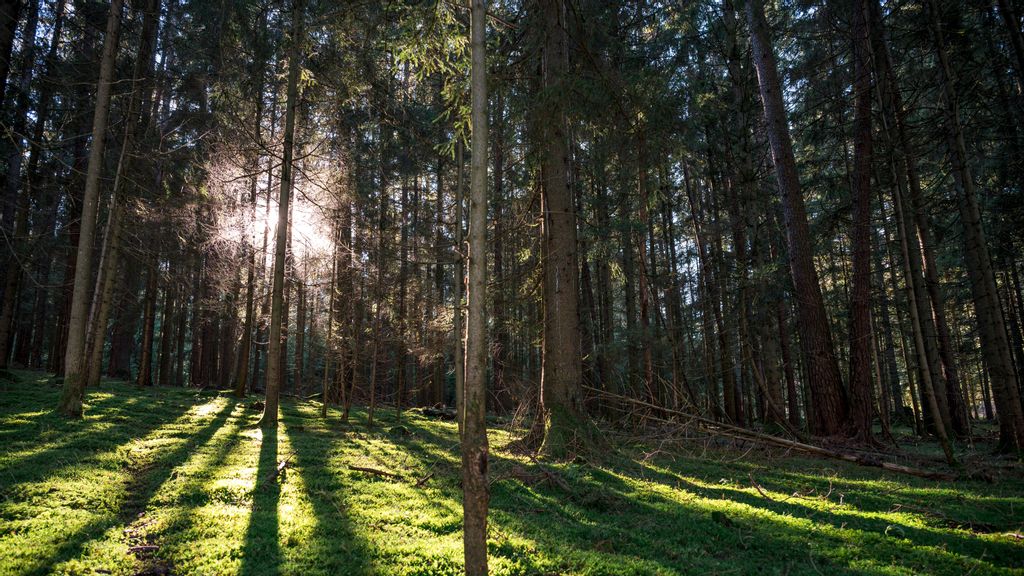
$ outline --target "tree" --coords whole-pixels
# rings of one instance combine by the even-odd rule
[[[99,74],[93,120],[91,145],[86,176],[70,313],[67,345],[64,362],[65,374],[59,410],[63,415],[74,418],[82,418],[86,373],[86,333],[90,304],[93,246],[93,238],[96,225],[100,191],[100,182],[109,112],[111,86],[113,81],[123,0],[112,0],[107,23]]]
[[[542,73],[543,95],[535,100],[541,143],[543,294],[543,329],[540,418],[544,423],[543,451],[552,456],[563,456],[581,426],[581,375],[580,336],[578,314],[578,284],[576,222],[575,204],[567,182],[568,158],[565,107],[565,63],[566,59],[565,6],[562,0],[541,2],[541,17],[543,22]]]
[[[853,222],[852,226],[853,262],[853,284],[850,308],[851,323],[850,336],[850,400],[851,410],[850,433],[859,443],[872,444],[873,401],[871,311],[871,222],[872,204],[871,181],[872,148],[871,103],[872,99],[867,8],[865,0],[854,0],[852,20],[855,115],[854,124]]]
[[[757,72],[766,128],[782,202],[790,269],[796,297],[801,347],[808,371],[808,381],[814,408],[811,430],[818,435],[837,435],[843,430],[849,410],[849,405],[840,374],[817,271],[814,266],[810,230],[793,150],[776,62],[761,0],[748,0],[747,17],[751,38],[754,64]]]
[[[467,575],[486,576],[487,570],[488,447],[486,420],[486,388],[488,347],[486,305],[487,267],[487,163],[488,129],[486,68],[486,6],[484,0],[471,0],[471,116],[472,135],[468,253],[468,303],[466,327],[465,364],[462,435],[462,453],[465,569]]]
[[[284,291],[287,241],[289,224],[289,205],[293,175],[293,161],[296,118],[299,102],[299,77],[301,73],[304,36],[304,0],[292,0],[292,29],[287,89],[282,163],[281,168],[278,219],[275,242],[272,288],[266,395],[264,411],[259,423],[263,428],[272,429],[277,427],[280,390],[283,385],[284,356],[283,352],[282,331],[284,304]]]

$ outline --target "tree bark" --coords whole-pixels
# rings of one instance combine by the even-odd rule
[[[283,157],[281,169],[278,220],[276,231],[272,288],[266,395],[264,410],[259,426],[266,429],[276,429],[278,424],[279,397],[283,382],[283,363],[282,328],[284,308],[284,293],[287,238],[289,225],[289,205],[291,193],[296,116],[299,100],[298,82],[301,69],[304,38],[305,0],[292,0],[292,28],[286,103],[285,124],[283,138]]]
[[[850,306],[850,410],[849,433],[858,443],[871,444],[875,442],[872,432],[873,410],[871,303],[871,219],[872,205],[871,181],[872,147],[871,103],[872,97],[867,9],[864,0],[854,0],[852,20],[854,71],[853,85],[854,97],[854,144],[852,237],[853,283]]]
[[[541,116],[542,154],[541,162],[543,223],[542,228],[543,278],[543,298],[544,302],[540,416],[546,422],[542,451],[551,456],[562,457],[578,431],[581,423],[581,366],[578,309],[578,279],[575,205],[567,182],[568,154],[565,124],[564,82],[566,55],[564,4],[563,0],[552,0],[543,3],[543,85],[550,98],[545,100],[545,109]]]
[[[469,576],[487,576],[487,567],[488,445],[486,422],[486,392],[488,340],[486,308],[487,266],[486,236],[487,232],[487,163],[488,127],[485,45],[486,9],[484,0],[471,0],[471,101],[472,143],[468,253],[468,298],[465,355],[465,369],[462,435],[462,480],[463,489],[465,573]]]
[[[814,408],[810,431],[821,436],[839,434],[845,424],[849,411],[848,399],[844,390],[818,277],[813,262],[813,251],[806,211],[798,177],[775,58],[761,1],[751,0],[747,3],[747,15],[752,44],[754,62],[758,77],[766,127],[781,196],[792,278],[796,295],[800,343],[807,365],[809,387]]]
[[[68,338],[64,363],[65,375],[59,410],[65,417],[82,418],[86,373],[86,326],[90,305],[93,246],[100,192],[100,183],[109,111],[111,87],[113,81],[123,0],[112,0],[107,23],[93,118],[92,140],[86,177],[70,312]]]

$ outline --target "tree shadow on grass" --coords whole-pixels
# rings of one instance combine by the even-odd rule
[[[354,534],[347,510],[349,505],[345,496],[346,489],[336,467],[331,465],[329,460],[333,444],[341,439],[330,441],[311,438],[292,425],[286,428],[290,444],[295,452],[295,469],[301,478],[306,497],[311,505],[314,518],[314,525],[310,537],[301,547],[301,558],[296,560],[301,564],[308,564],[310,569],[328,574],[368,574],[372,567],[365,544]]]
[[[17,499],[15,488],[19,485],[39,481],[52,474],[63,465],[72,466],[81,464],[82,460],[108,457],[133,441],[181,419],[195,404],[177,402],[183,398],[160,398],[152,402],[145,402],[138,396],[107,395],[87,402],[89,409],[84,420],[70,420],[48,409],[56,405],[60,389],[44,390],[11,390],[11,410],[29,407],[46,409],[28,424],[19,424],[8,430],[2,430],[2,439],[6,450],[13,450],[21,446],[36,446],[36,450],[27,450],[23,455],[0,459],[0,498]],[[39,447],[40,434],[55,436],[55,440]],[[0,409],[0,414],[7,415],[6,404]]]
[[[1009,541],[994,541],[963,532],[950,532],[950,526],[913,526],[893,518],[883,517],[885,512],[875,510],[874,503],[866,509],[845,498],[841,487],[818,492],[816,496],[794,496],[778,478],[772,481],[774,497],[761,486],[764,496],[726,484],[712,487],[696,483],[667,469],[654,467],[648,464],[640,464],[643,478],[686,491],[708,499],[727,499],[732,502],[759,509],[778,516],[809,520],[819,526],[830,526],[834,529],[881,537],[880,547],[884,549],[899,538],[907,538],[916,548],[927,547],[975,558],[985,557],[992,565],[1010,568],[1024,564],[1024,547]],[[620,479],[604,471],[595,471],[602,479],[602,485],[623,485]],[[837,486],[843,486],[842,480],[834,480]],[[933,518],[920,518],[932,522]]]
[[[512,479],[495,483],[492,517],[500,530],[532,539],[536,548],[557,561],[555,566],[543,565],[544,570],[608,573],[650,573],[660,571],[679,571],[685,573],[817,574],[883,572],[897,566],[915,573],[956,574],[972,571],[976,574],[997,573],[1019,565],[1024,550],[982,540],[970,547],[954,535],[937,535],[918,529],[898,525],[899,534],[885,534],[888,522],[849,515],[843,518],[810,517],[800,504],[774,506],[755,495],[724,488],[671,483],[664,477],[652,481],[651,476],[626,478],[599,468],[566,468],[563,473],[573,492],[541,484],[530,488]],[[497,549],[513,558],[527,555],[520,546]]]
[[[63,561],[82,556],[86,544],[103,535],[106,530],[119,524],[128,524],[140,513],[159,488],[171,475],[174,469],[186,461],[193,451],[207,443],[226,421],[235,404],[227,401],[224,406],[215,413],[209,422],[196,432],[187,436],[172,448],[152,448],[153,455],[148,454],[133,464],[132,475],[125,489],[125,498],[119,502],[115,513],[102,514],[101,518],[89,522],[65,537],[55,553],[43,561],[29,573],[46,574]],[[160,430],[156,424],[150,428]]]
[[[244,576],[252,576],[279,573],[281,562],[281,553],[279,541],[279,527],[278,506],[280,498],[282,477],[276,473],[278,465],[278,429],[262,430],[262,437],[256,475],[252,496],[252,506],[243,546],[240,574]]]

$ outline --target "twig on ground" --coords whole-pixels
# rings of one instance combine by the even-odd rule
[[[357,471],[380,476],[397,479],[401,479],[403,477],[398,474],[391,472],[373,468],[353,465],[349,465],[349,470]]]

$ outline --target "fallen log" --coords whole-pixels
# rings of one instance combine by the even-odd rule
[[[660,406],[641,400],[585,386],[589,390],[601,395],[658,410],[664,413],[681,416],[698,423],[709,433],[782,447],[827,458],[841,460],[864,466],[876,467],[898,473],[936,480],[955,480],[958,476],[952,473],[916,468],[885,461],[871,455],[857,453],[850,451],[833,450],[801,442],[786,439],[719,422],[700,416]]]

